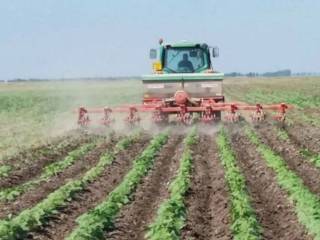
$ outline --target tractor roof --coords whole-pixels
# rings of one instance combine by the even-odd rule
[[[201,43],[192,42],[184,41],[180,41],[182,42],[173,43],[169,43],[165,44],[165,46],[178,47],[195,47],[203,44]]]

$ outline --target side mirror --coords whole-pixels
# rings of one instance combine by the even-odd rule
[[[150,49],[150,54],[149,55],[150,59],[156,59],[157,57],[157,50],[155,49]]]
[[[212,50],[212,57],[215,57],[213,58],[219,57],[219,48],[217,47],[213,47]]]

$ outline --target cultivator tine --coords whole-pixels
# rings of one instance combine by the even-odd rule
[[[85,127],[88,126],[88,125],[90,121],[88,114],[88,112],[84,107],[80,107],[78,113],[78,123],[81,127]]]
[[[108,107],[105,107],[103,110],[103,114],[104,114],[103,118],[101,120],[101,124],[105,126],[110,126],[110,125],[113,121],[113,119],[111,117],[112,109]]]
[[[225,117],[225,119],[226,121],[234,123],[234,122],[238,122],[240,118],[240,116],[238,112],[237,113],[238,108],[237,105],[233,104],[230,105],[230,109],[227,113]]]
[[[240,116],[239,111],[249,111],[251,112],[250,116],[252,121],[257,123],[265,120],[266,116],[266,111],[270,111],[273,110],[278,112],[273,117],[274,120],[284,123],[285,122],[287,110],[293,107],[284,103],[279,104],[263,105],[259,103],[255,105],[252,105],[238,102],[228,103],[218,103],[210,101],[201,101],[197,107],[196,102],[195,100],[192,105],[182,104],[175,106],[171,106],[165,103],[160,103],[145,105],[128,105],[117,107],[112,109],[108,107],[91,109],[87,109],[81,106],[78,110],[78,124],[82,127],[87,126],[96,119],[90,119],[87,113],[102,113],[103,117],[99,120],[102,125],[109,127],[114,121],[111,116],[113,112],[127,114],[124,120],[128,125],[133,126],[139,123],[141,119],[138,112],[147,112],[152,113],[152,121],[157,124],[168,123],[169,121],[170,114],[175,114],[177,122],[183,125],[190,125],[196,121],[201,121],[202,123],[209,124],[220,118],[221,112],[225,112],[225,121],[233,123],[240,121],[241,117]],[[198,113],[199,118],[195,117]],[[218,118],[216,114],[216,113],[218,113]]]
[[[125,119],[125,120],[128,124],[132,126],[135,125],[140,122],[141,119],[140,118],[138,114],[138,109],[135,107],[129,107],[129,114]]]
[[[289,107],[285,103],[281,103],[278,110],[278,113],[273,117],[276,121],[284,123],[284,122],[286,118],[286,112]]]
[[[211,106],[207,105],[209,106],[205,106],[205,110],[202,114],[201,118],[201,122],[206,123],[206,124],[211,123],[215,120],[216,120],[216,115],[215,115],[213,110],[212,110]]]
[[[260,122],[264,120],[265,118],[265,114],[263,110],[263,108],[261,104],[256,104],[256,110],[252,113],[251,118],[253,122]]]
[[[157,106],[159,107],[156,107],[154,111],[152,113],[152,121],[157,124],[166,123],[167,123],[169,119],[168,120],[168,115],[164,113],[163,112],[161,106]]]
[[[183,105],[180,106],[180,111],[181,112],[177,113],[177,117],[178,121],[179,122],[185,125],[190,125],[192,122],[192,115],[187,111],[187,107]]]

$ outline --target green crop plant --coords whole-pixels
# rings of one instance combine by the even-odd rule
[[[161,204],[158,210],[156,219],[149,227],[149,229],[146,235],[146,239],[155,240],[160,240],[164,239],[169,240],[180,239],[180,232],[184,225],[186,217],[186,209],[184,201],[184,197],[190,185],[190,174],[192,166],[192,154],[191,149],[192,145],[196,144],[197,140],[196,129],[194,128],[187,136],[184,141],[184,150],[182,156],[180,160],[180,166],[176,177],[171,183],[169,187],[169,191],[170,195],[168,199]]]
[[[101,175],[106,167],[112,163],[118,153],[127,147],[137,139],[137,136],[129,136],[128,139],[121,140],[114,149],[113,153],[107,152],[100,158],[96,166],[87,171],[80,180],[73,180],[53,192],[45,199],[32,208],[24,210],[18,215],[12,218],[5,220],[0,220],[0,239],[3,240],[24,239],[26,233],[44,224],[47,219],[58,211],[62,207],[66,205],[74,196],[77,193],[82,190],[91,182]]]
[[[168,140],[168,134],[164,133],[155,137],[141,155],[135,159],[132,168],[125,176],[122,182],[107,196],[106,200],[90,211],[82,215],[76,220],[78,225],[66,239],[69,240],[82,240],[86,239],[90,240],[99,239],[103,239],[105,230],[112,226],[115,217],[123,205],[129,203],[129,197],[133,192],[143,177],[147,174],[148,170],[152,167],[156,154]]]
[[[8,177],[12,169],[12,167],[8,165],[4,165],[0,166],[0,179],[3,177]]]
[[[293,201],[298,219],[306,228],[309,233],[313,235],[315,240],[320,240],[320,201],[319,197],[312,193],[304,184],[301,178],[298,177],[297,174],[290,170],[283,159],[279,156],[274,153],[268,146],[262,143],[254,131],[250,128],[246,126],[245,132],[249,139],[253,143],[257,146],[257,150],[265,160],[267,164],[271,169],[275,171],[277,180],[279,184],[288,194],[291,201]]]
[[[309,159],[309,161],[313,163],[316,167],[320,168],[320,156],[319,154],[315,154],[310,151],[311,150],[305,149],[301,149],[300,152],[301,156],[303,156],[305,158]],[[277,129],[277,135],[280,140],[284,141],[289,140],[289,137],[286,131],[282,129]]]
[[[39,177],[24,183],[20,185],[1,190],[0,193],[0,200],[5,200],[10,201],[21,195],[23,193],[33,188],[40,183],[40,182],[49,180],[51,177],[61,172],[66,168],[70,166],[77,160],[82,157],[86,154],[96,146],[95,142],[91,143],[89,143],[84,145],[77,149],[71,152],[62,160],[51,164],[44,168],[43,172],[42,173]]]
[[[280,140],[285,141],[289,139],[289,137],[286,131],[282,129],[278,128],[277,129],[277,136]]]
[[[236,160],[228,139],[224,129],[222,129],[219,134],[217,139],[217,143],[219,150],[220,154],[220,158],[224,167],[225,171],[225,178],[230,192],[231,200],[231,211],[232,223],[231,228],[235,240],[244,240],[242,239],[252,240],[261,239],[261,228],[257,220],[256,215],[251,205],[249,196],[246,188],[245,179],[236,163]]]

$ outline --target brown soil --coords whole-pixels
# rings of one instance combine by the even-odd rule
[[[95,181],[87,186],[85,190],[77,194],[73,200],[65,207],[59,211],[60,212],[49,219],[46,225],[36,231],[29,234],[28,239],[54,239],[59,240],[63,239],[69,235],[71,231],[75,228],[76,224],[75,220],[81,215],[105,200],[106,196],[120,183],[125,175],[129,170],[135,157],[141,153],[148,143],[149,138],[144,137],[138,142],[134,144],[126,150],[118,154],[115,161],[110,166],[106,168],[105,172]]]
[[[179,160],[183,150],[182,143],[182,136],[173,136],[161,151],[158,157],[156,158],[155,163],[151,171],[148,175],[138,187],[135,194],[133,195],[131,204],[124,206],[120,212],[119,216],[115,222],[114,229],[106,234],[106,239],[123,240],[139,240],[144,238],[145,231],[156,215],[157,209],[162,202],[169,197],[168,186],[175,175],[179,165]]]
[[[305,148],[315,153],[320,154],[320,129],[309,125],[308,126],[302,125],[298,124],[300,125],[296,125],[288,126],[287,125],[286,130],[290,138],[291,139],[302,148]]]
[[[217,147],[212,136],[201,136],[198,144],[195,145],[193,156],[194,156],[193,165],[194,165],[193,170],[190,189],[186,195],[187,216],[186,225],[182,231],[182,239],[196,239],[200,240],[219,239],[233,239],[230,230],[230,222],[228,198],[228,192],[226,184],[224,180],[224,171],[219,159]]]
[[[275,173],[269,168],[256,150],[256,147],[249,141],[241,130],[234,128],[230,133],[232,141],[232,146],[239,164],[239,166],[245,176],[247,189],[251,198],[251,202],[262,228],[262,235],[263,239],[272,240],[272,239],[291,240],[313,239],[307,234],[303,226],[299,223],[296,215],[294,211],[294,207],[291,201],[289,201],[287,193],[280,188],[276,181]]]
[[[314,193],[320,196],[320,170],[314,166],[314,164],[309,161],[302,156],[299,151],[300,149],[294,144],[289,141],[281,141],[277,139],[277,135],[273,126],[269,125],[260,126],[255,128],[263,141],[268,145],[278,154],[285,160],[290,170],[291,170],[297,173],[299,177],[303,180],[304,184]]]
[[[47,195],[66,183],[71,179],[76,179],[89,169],[96,164],[99,159],[100,155],[106,151],[106,149],[110,149],[115,144],[114,140],[111,140],[98,146],[93,150],[89,152],[86,156],[75,161],[73,165],[67,168],[62,172],[52,177],[49,181],[45,182],[41,182],[38,186],[24,193],[15,200],[11,202],[0,202],[0,218],[3,218],[10,214],[15,215],[24,209],[29,208],[35,205],[40,201],[47,197]]]
[[[58,160],[62,159],[71,151],[75,149],[81,145],[89,141],[89,137],[83,136],[76,138],[70,137],[72,136],[68,136],[64,139],[60,139],[60,142],[56,141],[56,142],[48,145],[39,147],[35,149],[30,149],[27,151],[19,154],[15,157],[11,159],[7,160],[7,162],[14,165],[14,169],[7,178],[0,178],[0,188],[7,188],[12,187],[16,185],[21,184],[31,179],[40,174],[42,170],[45,166]],[[66,145],[62,148],[58,148],[58,145],[62,142],[66,142]]]

